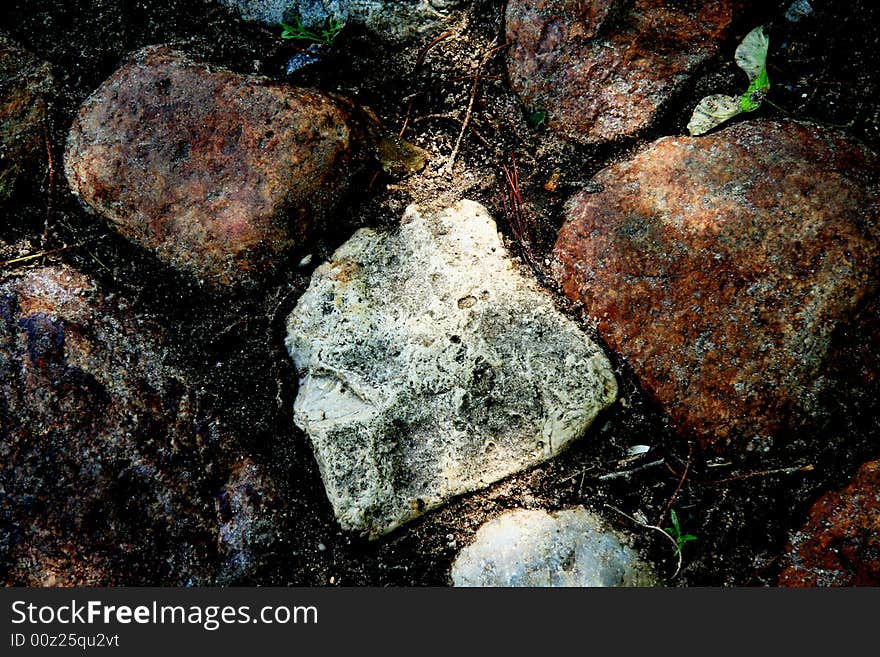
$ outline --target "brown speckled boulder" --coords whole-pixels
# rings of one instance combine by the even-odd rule
[[[152,252],[171,266],[195,274],[209,287],[220,288],[257,278],[274,264],[282,252],[300,243],[345,191],[353,136],[344,107],[320,92],[290,87],[264,78],[243,76],[195,61],[166,47],[150,47],[139,52],[112,76],[83,104],[70,132],[64,166],[71,186],[84,203],[111,221],[122,235]]]
[[[7,200],[13,193],[20,180],[29,176],[36,180],[37,172],[41,175],[46,151],[45,122],[47,118],[47,108],[53,84],[49,65],[40,61],[9,39],[0,35],[0,202]]]
[[[880,201],[878,156],[837,133],[795,123],[745,122],[703,138],[661,138],[632,158],[604,169],[593,181],[604,191],[576,194],[567,204],[565,221],[555,247],[554,273],[569,298],[582,303],[610,347],[628,361],[646,388],[670,415],[680,434],[718,450],[766,449],[776,440],[807,429],[815,431],[827,412],[826,397],[842,384],[831,373],[840,340],[864,340],[858,318],[876,296],[880,274]]]
[[[217,570],[247,554],[251,562],[255,559],[249,539],[254,533],[253,522],[265,522],[259,512],[216,509],[216,497],[228,479],[240,480],[236,442],[185,375],[169,364],[157,326],[138,319],[123,301],[102,293],[91,279],[67,267],[46,267],[7,277],[0,284],[0,583],[33,585],[183,585],[213,582]],[[222,526],[237,523],[235,544],[224,545]],[[249,490],[251,496],[260,497],[258,481],[252,480]],[[233,571],[246,572],[247,563]]]
[[[807,522],[791,539],[785,559],[786,565],[779,579],[779,585],[804,587],[827,586],[880,586],[880,461],[873,461],[863,465],[845,489],[826,493],[812,507]]]
[[[506,17],[507,40],[512,43],[507,60],[511,83],[531,112],[546,111],[549,126],[564,137],[580,143],[598,143],[633,136],[651,124],[657,113],[681,88],[698,67],[717,53],[731,22],[734,2],[726,0],[708,0],[704,2],[670,2],[666,0],[637,0],[630,2],[615,0],[510,0]]]

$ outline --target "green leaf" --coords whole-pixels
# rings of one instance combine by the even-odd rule
[[[750,83],[763,75],[766,79],[766,62],[769,45],[769,40],[763,31],[763,26],[759,26],[748,33],[736,50],[735,55],[736,64],[747,74]]]
[[[702,99],[695,109],[689,122],[687,128],[691,135],[702,135],[744,111],[742,104],[742,97],[736,98],[730,96],[718,94],[708,96]]]
[[[330,17],[320,33],[313,30],[306,28],[299,17],[294,17],[294,26],[283,22],[278,23],[284,28],[280,38],[296,40],[307,41],[330,46],[344,27],[344,23],[337,19]]]
[[[679,537],[679,541],[682,543],[690,541],[694,541],[697,540],[697,536],[690,534],[685,534]]]

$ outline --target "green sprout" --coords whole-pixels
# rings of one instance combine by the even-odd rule
[[[529,117],[529,122],[533,129],[538,129],[543,128],[546,124],[548,116],[548,111],[540,110],[532,113]]]
[[[770,89],[770,81],[767,73],[766,62],[769,44],[769,40],[763,31],[763,27],[759,26],[751,31],[743,40],[735,51],[735,63],[748,77],[749,85],[745,93],[739,96],[715,94],[703,98],[694,110],[687,128],[691,135],[701,135],[734,117],[744,112],[753,112],[759,108]]]
[[[329,18],[323,28],[319,31],[310,29],[304,26],[300,18],[294,17],[294,26],[283,22],[279,22],[283,30],[281,37],[283,39],[305,41],[327,46],[331,46],[344,27],[344,22],[332,17]]]
[[[672,526],[663,530],[671,537],[676,544],[675,554],[679,556],[681,555],[684,544],[688,542],[697,540],[696,536],[692,534],[682,532],[679,519],[675,510],[670,510],[670,518]]]

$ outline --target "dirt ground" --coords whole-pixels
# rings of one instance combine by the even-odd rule
[[[682,571],[669,585],[774,586],[788,535],[802,524],[810,505],[822,491],[842,486],[861,463],[880,452],[880,404],[876,390],[853,395],[820,441],[796,441],[773,455],[733,462],[710,460],[673,436],[662,413],[644,396],[631,373],[619,368],[622,400],[600,418],[586,437],[558,458],[482,491],[458,499],[376,542],[339,531],[326,498],[308,440],[292,423],[295,375],[283,346],[284,320],[308,282],[311,270],[359,227],[392,225],[411,201],[440,206],[465,197],[487,205],[515,254],[526,255],[504,216],[502,166],[517,160],[535,277],[550,287],[542,270],[560,222],[561,204],[599,169],[660,136],[684,134],[691,109],[705,94],[738,92],[743,80],[731,57],[736,44],[754,25],[765,24],[770,37],[771,103],[749,118],[791,117],[834,125],[880,150],[880,10],[867,0],[813,3],[818,17],[795,24],[783,19],[788,2],[762,3],[741,12],[731,40],[642,137],[596,148],[568,144],[531,121],[508,84],[502,48],[482,62],[485,53],[504,42],[502,0],[478,0],[449,37],[426,49],[432,38],[396,45],[381,41],[350,25],[319,64],[287,75],[286,64],[297,48],[279,38],[280,31],[244,23],[208,0],[5,0],[0,11],[0,28],[53,66],[60,92],[48,133],[53,165],[40,182],[0,212],[0,239],[12,248],[0,260],[86,241],[83,247],[64,250],[37,262],[63,261],[93,276],[106,288],[131,300],[136,311],[167,326],[179,364],[212,395],[255,459],[272,467],[291,503],[277,545],[243,585],[447,585],[450,562],[483,522],[505,509],[587,506],[636,535],[637,545],[665,577],[674,574],[676,560],[663,536],[635,525],[610,507],[655,522],[671,505],[697,540],[685,545]],[[115,235],[102,221],[86,213],[68,191],[60,166],[67,130],[79,105],[134,49],[163,42],[240,72],[261,74],[345,95],[370,108],[387,128],[430,152],[432,159],[422,174],[396,180],[376,169],[366,173],[337,220],[306,251],[291,258],[291,266],[259,290],[229,298],[212,296]],[[445,171],[474,89],[472,116],[451,174]],[[652,449],[638,461],[624,462],[629,447],[644,444]],[[660,464],[609,479],[602,476],[663,460]],[[296,266],[304,253],[315,254],[309,267]],[[560,178],[553,192],[544,187],[555,172]],[[559,307],[579,319],[558,294]]]

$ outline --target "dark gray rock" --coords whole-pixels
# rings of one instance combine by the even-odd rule
[[[46,123],[53,85],[53,81],[49,65],[37,59],[14,42],[0,34],[0,204],[12,195],[20,181],[29,178],[36,178],[37,172],[42,175],[46,151]]]
[[[0,282],[0,579],[6,584],[45,585],[175,585],[212,584],[223,561],[230,579],[245,573],[267,530],[257,500],[272,498],[273,485],[251,466],[241,465],[238,442],[183,372],[170,364],[160,328],[135,316],[122,300],[102,293],[93,280],[67,267],[45,267],[6,277]],[[224,506],[215,501],[223,490],[230,501]]]

